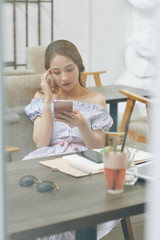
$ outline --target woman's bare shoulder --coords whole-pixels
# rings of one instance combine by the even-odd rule
[[[93,92],[90,92],[88,95],[88,103],[98,104],[104,106],[102,107],[106,107],[106,102],[105,98],[102,94]]]
[[[41,91],[37,91],[34,96],[34,99],[43,98],[44,98],[44,95],[42,91],[40,90]]]

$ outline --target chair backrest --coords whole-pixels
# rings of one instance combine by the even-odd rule
[[[97,87],[98,86],[102,86],[100,78],[100,74],[105,73],[107,72],[105,71],[98,71],[96,72],[82,72],[81,75],[81,82],[84,87],[86,87],[86,83],[87,77],[88,75],[92,75],[95,81]]]
[[[6,76],[4,81],[5,87],[5,138],[6,152],[8,156],[9,161],[11,160],[10,153],[13,161],[21,160],[24,156],[28,154],[32,151],[36,149],[36,147],[32,140],[33,130],[33,124],[25,113],[24,111],[25,107],[31,102],[36,91],[40,90],[41,74],[34,74],[32,75]],[[14,149],[14,154],[13,152]]]
[[[27,68],[32,70],[37,74],[41,74],[45,72],[46,71],[44,65],[45,65],[44,61],[45,63],[44,57],[45,59],[45,52],[47,47],[45,46],[33,46],[31,47],[27,47],[26,50],[26,60]]]
[[[107,132],[106,135],[106,139],[105,146],[108,146],[113,145],[113,139],[116,138],[117,140],[117,145],[121,145],[124,137],[125,132]]]
[[[124,89],[120,89],[119,92],[128,97],[124,113],[122,119],[119,129],[120,132],[124,132],[127,124],[129,124],[130,119],[135,105],[136,101],[139,102],[144,103],[146,108],[148,123],[149,125],[149,109],[151,105],[151,100],[145,97],[143,97],[130,91]],[[129,130],[128,133],[128,137],[131,139],[139,142],[148,143],[148,138],[145,136],[135,131],[131,130]]]

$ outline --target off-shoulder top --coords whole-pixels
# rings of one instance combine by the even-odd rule
[[[71,128],[65,123],[58,121],[54,121],[54,99],[51,104],[51,110],[53,118],[53,130],[50,145],[47,147],[40,148],[31,153],[24,158],[25,159],[44,157],[52,155],[58,155],[58,154],[74,152],[79,151],[83,151],[88,150],[86,146],[77,127]],[[73,101],[73,109],[78,110],[83,116],[92,130],[97,130],[99,129],[103,131],[105,130],[109,130],[113,123],[113,121],[106,108],[98,104],[90,104],[85,102]],[[32,99],[31,103],[25,107],[25,112],[28,117],[33,121],[37,116],[41,116],[43,111],[44,100],[40,98],[36,99]]]

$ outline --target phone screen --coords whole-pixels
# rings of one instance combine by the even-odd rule
[[[55,100],[54,103],[54,117],[58,118],[57,114],[62,113],[65,111],[72,112],[73,108],[73,103],[72,101],[60,100]]]

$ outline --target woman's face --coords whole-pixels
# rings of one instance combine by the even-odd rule
[[[50,64],[51,73],[53,78],[57,85],[67,91],[72,90],[73,87],[77,84],[79,76],[79,71],[78,66],[71,60],[73,59],[60,55],[56,55],[55,57],[51,59]]]

